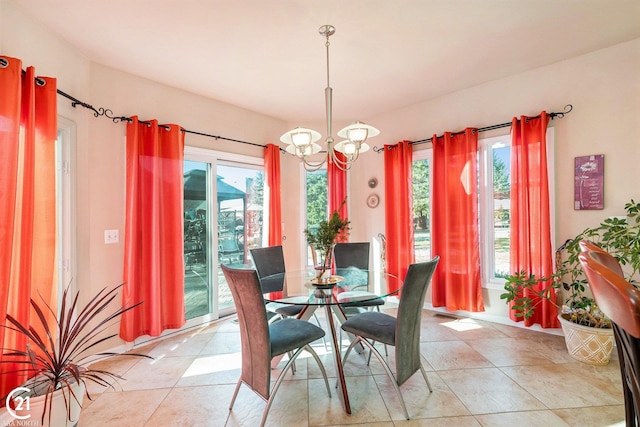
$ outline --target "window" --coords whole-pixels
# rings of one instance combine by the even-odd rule
[[[328,198],[327,175],[327,170],[323,168],[315,171],[305,171],[305,178],[306,217],[306,228],[312,230],[317,229],[320,222],[327,219],[328,215]],[[311,252],[307,244],[307,265],[313,265]]]
[[[184,176],[184,225],[185,307],[188,326],[215,319],[234,311],[234,303],[220,267],[221,263],[238,266],[249,262],[249,249],[262,246],[264,211],[264,182],[263,159],[254,158],[192,147],[185,147]]]
[[[483,286],[502,289],[505,275],[509,274],[510,266],[510,176],[511,135],[508,134],[503,136],[481,139],[479,143],[481,153],[480,178],[480,228]],[[547,160],[551,221],[551,239],[553,242],[554,230],[554,164],[554,129],[550,126],[546,131],[547,151]]]
[[[480,206],[480,232],[483,285],[492,284],[500,285],[505,281],[501,280],[509,273],[510,252],[510,148],[511,140],[510,135],[496,137],[479,140],[480,154],[480,180],[479,184]]]
[[[76,240],[74,222],[75,224],[75,210],[74,197],[75,193],[74,182],[74,170],[75,166],[74,158],[76,131],[76,126],[74,122],[58,116],[58,128],[56,146],[56,179],[57,239],[58,303],[60,307],[62,300],[62,295],[65,288],[69,287],[71,294],[77,290],[77,284],[74,278],[76,274]]]
[[[431,236],[430,229],[431,177],[430,173],[432,158],[432,149],[415,151],[413,154],[412,173],[413,211],[414,243],[415,262],[424,262],[431,259]]]

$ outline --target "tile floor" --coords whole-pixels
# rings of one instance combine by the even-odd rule
[[[616,354],[609,365],[596,367],[577,362],[569,357],[562,336],[465,318],[452,318],[425,309],[422,319],[421,353],[434,392],[430,394],[422,377],[418,372],[401,388],[412,420],[405,420],[395,392],[375,357],[368,368],[364,356],[351,355],[344,368],[352,409],[351,416],[344,412],[335,393],[328,397],[318,367],[304,352],[297,361],[297,373],[288,377],[279,390],[267,420],[268,426],[338,426],[351,425],[389,427],[409,427],[534,426],[555,427],[564,426],[624,426],[624,410],[619,369]],[[91,386],[93,401],[86,400],[79,427],[111,426],[258,426],[265,403],[246,387],[242,386],[232,412],[228,408],[240,370],[240,341],[237,323],[227,319],[205,327],[175,335],[135,350],[151,355],[154,359],[123,358],[100,362],[101,366],[118,373],[127,378],[112,390]],[[321,356],[329,376],[336,376],[331,356],[326,352],[321,341],[313,346]],[[389,348],[389,358],[393,358],[393,349]]]

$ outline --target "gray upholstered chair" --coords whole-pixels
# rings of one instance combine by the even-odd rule
[[[345,364],[350,353],[356,344],[361,343],[369,348],[381,363],[394,386],[406,418],[410,418],[399,387],[404,383],[416,372],[420,370],[431,392],[432,389],[421,361],[420,346],[420,332],[422,308],[427,290],[439,259],[437,255],[431,261],[413,264],[409,266],[402,288],[396,317],[376,311],[369,311],[361,313],[350,318],[341,326],[343,330],[356,336],[346,351],[343,359]],[[382,356],[368,340],[380,342],[395,347],[395,376]]]
[[[324,330],[306,321],[288,318],[269,324],[267,320],[266,311],[256,271],[252,269],[235,269],[224,265],[220,265],[232,294],[237,311],[240,331],[242,363],[241,376],[236,386],[229,409],[232,409],[241,384],[246,385],[267,402],[264,410],[260,426],[264,425],[275,395],[283,380],[286,373],[303,349],[308,351],[316,361],[322,373],[329,397],[331,396],[325,369],[317,354],[309,344],[325,336]],[[286,353],[292,354],[271,389],[271,359]]]
[[[285,265],[282,245],[268,247],[251,249],[250,251],[258,276],[263,293],[279,292],[283,290],[284,284]],[[303,310],[304,306],[300,305],[295,305],[268,303],[267,310],[271,312],[276,313],[283,318],[288,317],[295,317]]]
[[[336,274],[345,277],[344,284],[349,284],[352,289],[356,289],[353,282],[361,281],[365,292],[368,284],[369,272],[369,262],[370,242],[349,242],[347,243],[336,243],[334,247],[334,261]],[[375,307],[379,310],[379,306],[385,303],[384,299],[373,299],[369,301],[351,303],[342,306],[348,314],[354,314],[353,308],[368,308]],[[356,309],[355,313],[359,312]]]

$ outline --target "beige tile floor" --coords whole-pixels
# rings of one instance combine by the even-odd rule
[[[351,416],[344,412],[336,395],[328,398],[317,364],[303,353],[298,360],[295,376],[290,373],[278,392],[267,421],[268,426],[337,426],[352,425],[390,427],[542,426],[546,427],[567,426],[624,426],[624,410],[619,367],[615,353],[610,365],[596,367],[577,362],[568,356],[563,337],[516,327],[463,318],[452,318],[425,309],[422,319],[421,354],[434,392],[430,394],[419,372],[401,387],[412,420],[405,420],[395,392],[379,364],[374,358],[368,368],[364,356],[352,354],[344,367],[352,409]],[[135,350],[153,356],[154,360],[128,358],[99,362],[102,366],[122,375],[126,380],[116,384],[116,391],[92,386],[93,401],[86,401],[79,427],[108,426],[258,426],[265,402],[243,385],[232,412],[228,408],[240,370],[240,339],[237,324],[230,318],[208,326],[175,335]],[[336,377],[331,355],[319,341],[313,346],[321,356],[329,375]],[[389,348],[389,359],[393,360],[393,349]]]

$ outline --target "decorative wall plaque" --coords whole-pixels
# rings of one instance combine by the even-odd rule
[[[579,210],[597,210],[604,209],[604,155],[590,155],[575,158],[574,177],[574,209]]]

